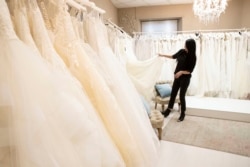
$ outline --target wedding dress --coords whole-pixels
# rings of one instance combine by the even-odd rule
[[[157,82],[161,73],[162,65],[163,65],[163,61],[157,57],[154,57],[144,61],[131,61],[126,63],[126,68],[128,75],[139,93],[147,100],[150,101],[153,96],[153,91],[155,83]]]
[[[162,69],[164,60],[163,62],[158,56],[155,56],[147,60],[139,61],[136,57],[133,50],[133,42],[132,38],[125,34],[120,34],[120,30],[118,30],[119,32],[117,33],[113,30],[115,32],[111,33],[110,27],[106,27],[110,30],[108,31],[109,35],[109,42],[113,43],[113,47],[112,49],[119,62],[122,67],[123,65],[127,73],[137,90],[139,94],[143,96],[146,100],[150,102],[153,96],[153,91],[155,83],[157,82],[160,76]],[[113,36],[118,35],[115,37]]]
[[[155,44],[156,40],[148,38],[140,37],[138,38],[141,40],[137,40],[135,43],[135,52],[137,59],[141,61],[149,59],[153,57],[154,57],[156,52],[153,51],[158,48],[155,47]]]
[[[97,53],[99,59],[105,66],[105,70],[108,75],[112,78],[112,84],[108,86],[112,92],[117,100],[118,103],[122,110],[124,117],[129,121],[129,125],[139,151],[140,151],[142,162],[141,166],[153,166],[155,161],[157,160],[158,139],[156,137],[155,133],[152,128],[146,111],[145,110],[143,104],[137,91],[129,77],[125,69],[120,64],[113,52],[108,43],[107,31],[105,26],[102,22],[100,18],[93,13],[95,16],[89,15],[86,20],[86,30],[87,40],[91,46]]]
[[[30,32],[30,29],[27,18],[27,12],[25,6],[20,4],[19,5],[16,3],[12,3],[15,1],[11,1],[9,2],[10,12],[12,11],[12,17],[15,29],[15,31],[18,37],[29,46],[38,54],[39,54],[39,51],[34,41]]]
[[[236,47],[235,48],[236,50],[235,59],[234,65],[236,66],[233,67],[235,71],[233,72],[232,87],[232,97],[234,98],[247,99],[247,96],[249,96],[249,82],[250,77],[249,66],[248,62],[249,56],[247,52],[248,52],[248,41],[247,41],[249,37],[248,37],[247,33],[244,32],[240,34],[238,33],[236,33],[232,34],[233,40],[237,41],[235,43]]]
[[[53,72],[40,56],[17,38],[13,29],[7,5],[4,0],[0,0],[0,40],[1,52],[0,63],[1,67],[0,74],[0,104],[4,106],[9,106],[10,115],[9,136],[9,153],[10,162],[9,166],[20,167],[45,167],[94,166],[98,167],[103,166],[123,166],[124,164],[114,144],[106,132],[99,118],[90,102],[81,90],[74,84],[67,82],[68,77],[63,78],[59,71]],[[63,82],[66,86],[59,86]]]
[[[218,50],[219,45],[217,42],[217,40],[212,37],[211,34],[207,33],[208,34],[202,34],[202,42],[201,47],[207,49],[202,49],[200,53],[201,54],[197,54],[197,65],[200,57],[200,61],[202,69],[200,76],[201,88],[202,91],[203,89],[203,95],[215,97],[219,95],[220,84],[220,80],[219,78],[220,74],[218,70],[220,63],[219,58],[220,57],[215,54]]]
[[[122,155],[125,160],[126,166],[147,166],[144,160],[141,152],[138,148],[137,144],[134,140],[134,134],[131,133],[131,131],[137,123],[132,124],[128,124],[129,119],[125,119],[122,112],[120,110],[120,106],[118,106],[116,100],[108,87],[99,72],[89,57],[92,56],[85,52],[82,47],[80,42],[76,39],[73,29],[71,24],[70,26],[70,18],[67,12],[63,10],[57,17],[56,24],[52,26],[55,27],[55,45],[58,51],[65,61],[69,66],[73,74],[78,77],[81,82],[85,88],[90,98],[104,121],[106,126],[117,145]],[[152,130],[152,126],[148,129],[152,131],[151,138],[149,135],[150,141],[153,136],[157,140],[156,136]],[[153,157],[149,157],[150,165],[153,163],[152,159]],[[150,149],[150,154],[155,154],[155,152],[151,153],[152,151]],[[141,142],[148,139],[143,139],[143,135]],[[108,84],[113,84],[113,81]],[[145,128],[141,128],[142,131]],[[145,147],[151,147],[150,145]],[[148,117],[147,120],[149,122]]]
[[[106,25],[108,35],[108,39],[110,47],[111,47],[114,54],[120,64],[120,66],[124,67],[127,73],[137,90],[139,94],[143,96],[143,98],[150,102],[153,96],[153,92],[155,83],[157,82],[160,75],[163,63],[156,54],[152,57],[146,60],[137,60],[137,59],[134,53],[133,45],[134,45],[133,41],[134,41],[129,35],[124,32],[121,32],[121,30],[111,25],[113,24],[109,23],[109,21]]]
[[[69,66],[70,71],[74,74],[82,84],[86,91],[91,101],[95,107],[103,121],[107,130],[118,148],[125,162],[126,166],[143,166],[145,162],[143,162],[140,151],[135,140],[129,124],[130,122],[124,116],[114,96],[107,85],[103,78],[97,70],[96,66],[89,57],[96,55],[91,55],[85,51],[81,43],[77,38],[75,34],[74,30],[69,13],[63,9],[58,15],[54,26],[55,28],[55,47],[58,52]]]
[[[54,124],[47,115],[45,115],[44,111],[50,111],[52,116],[56,113],[51,105],[45,105],[45,103],[49,104],[46,98],[44,99],[45,92],[39,90],[38,87],[48,88],[52,80],[38,57],[34,55],[32,51],[17,38],[13,29],[8,9],[4,0],[0,0],[0,23],[1,29],[0,33],[1,53],[1,68],[0,72],[1,86],[1,90],[5,89],[6,94],[1,94],[1,99],[7,99],[0,103],[10,106],[11,115],[10,140],[10,155],[12,160],[10,166],[26,167],[37,166],[54,166],[59,165],[63,166],[74,165],[79,165],[77,158],[68,141],[63,137],[59,127]],[[60,154],[62,150],[66,151],[64,155]],[[41,81],[35,85],[34,81]],[[65,155],[67,159],[63,158]],[[55,93],[52,90],[51,93]],[[49,96],[54,94],[48,94]]]
[[[66,85],[67,81],[72,80],[72,74],[67,70],[69,69],[65,70],[67,68],[64,63],[60,56],[58,55],[51,44],[49,40],[49,36],[45,33],[46,31],[45,26],[44,26],[38,23],[42,22],[42,18],[41,14],[38,9],[39,8],[34,8],[38,10],[34,10],[33,6],[30,16],[33,24],[33,34],[37,35],[38,36],[34,37],[40,44],[39,43],[40,50],[44,53],[46,58],[49,57],[53,65],[57,65],[55,66],[56,68],[57,66],[56,71],[58,67],[62,70],[64,70],[63,74],[66,73],[68,77],[62,82]],[[122,166],[124,165],[119,152],[114,147],[111,143],[110,139],[103,136],[102,139],[102,145],[103,149],[101,153],[102,157],[102,162],[101,166],[107,166],[109,167],[114,166],[118,166],[116,165]],[[77,61],[73,55],[73,59],[72,59],[74,63],[77,63]],[[76,90],[76,88],[73,92],[77,94],[77,92],[81,92],[81,90]],[[66,52],[69,53],[73,52],[72,48],[71,48]],[[89,157],[84,154],[81,156],[85,156],[83,159],[89,159],[87,158]],[[89,98],[86,94],[84,101],[89,99]],[[101,128],[103,129],[105,128],[103,124],[101,124]],[[77,80],[78,84],[82,87],[80,82]],[[81,155],[81,149],[79,146],[78,150],[79,150]],[[72,84],[67,87],[72,87]],[[92,111],[97,112],[93,110],[92,108]],[[67,27],[64,28],[67,29]],[[77,144],[76,147],[78,147]],[[82,98],[81,101],[83,100]]]
[[[101,78],[106,78],[104,79],[106,83],[106,84],[110,85],[112,84],[112,80],[105,70],[105,66],[100,60],[98,57],[97,53],[91,47],[87,42],[86,44],[86,36],[84,30],[84,20],[86,16],[86,13],[82,12],[82,13],[78,11],[78,14],[76,15],[82,15],[81,17],[77,16],[71,16],[72,23],[71,27],[72,25],[74,29],[74,37],[79,43],[87,55],[88,59],[91,59],[91,63],[94,64],[95,68],[95,72],[96,71],[103,77]]]
[[[30,17],[32,21],[33,33],[33,34],[37,35],[33,38],[38,42],[39,42],[38,46],[39,46],[45,58],[50,60],[52,65],[56,67],[55,72],[57,73],[59,72],[63,74],[63,77],[66,76],[62,82],[63,82],[65,86],[70,80],[74,80],[72,81],[73,83],[75,78],[70,73],[59,55],[57,54],[49,40],[49,37],[44,26],[38,23],[42,22],[42,18],[41,14],[38,9],[33,7],[30,12]],[[99,144],[102,148],[101,153],[101,162],[102,160],[101,166],[118,166],[116,165],[122,166],[124,165],[117,148],[114,148],[112,141],[107,136],[103,136],[102,138],[102,142]],[[70,88],[70,91],[74,92],[77,96],[78,94],[83,91],[79,90],[81,86],[80,82],[77,80],[78,85],[79,83],[79,88],[72,91],[72,87],[75,85],[72,86],[72,82],[71,84],[70,82],[66,89]],[[90,157],[85,154],[81,154],[84,149],[82,149],[77,144],[76,147],[82,156],[83,162],[85,158],[86,159],[90,159],[89,158]],[[84,102],[85,101],[89,101],[89,100],[85,93],[84,95],[85,96],[80,98],[80,101]],[[94,114],[98,114],[96,112],[95,110],[91,108],[92,109],[87,112],[95,112]],[[106,130],[102,123],[101,125],[100,123],[100,128]],[[84,104],[85,107],[89,104]],[[66,50],[70,52],[72,51],[70,50]],[[59,67],[60,71],[57,71]],[[82,146],[84,146],[84,143],[82,143]],[[90,160],[94,163],[95,161]],[[92,165],[86,165],[89,166],[94,166]],[[73,59],[74,61],[75,63],[75,59]],[[94,148],[91,150],[95,150]]]

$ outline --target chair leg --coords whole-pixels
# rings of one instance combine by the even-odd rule
[[[162,128],[157,128],[158,132],[158,136],[159,140],[161,140],[162,132]]]
[[[157,109],[157,101],[155,104],[155,109]]]

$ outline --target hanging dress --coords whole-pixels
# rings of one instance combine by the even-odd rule
[[[8,9],[4,0],[0,0],[1,11],[0,14],[1,32],[0,30],[1,56],[0,85],[2,90],[0,96],[2,100],[1,104],[9,106],[10,116],[10,126],[9,153],[10,165],[16,167],[45,167],[92,166],[123,166],[123,162],[114,144],[103,127],[103,125],[90,102],[84,94],[82,90],[78,88],[73,79],[68,81],[69,77],[63,78],[62,74],[49,66],[40,56],[17,38],[13,29]],[[106,155],[110,155],[109,160]]]
[[[141,166],[145,163],[142,159],[141,153],[136,143],[131,129],[129,120],[126,120],[119,106],[115,97],[110,90],[107,84],[103,78],[97,70],[98,69],[89,56],[96,56],[89,53],[87,53],[82,46],[81,42],[77,39],[71,20],[70,16],[68,12],[63,9],[59,15],[58,13],[56,25],[54,25],[55,29],[55,47],[63,59],[69,67],[70,71],[74,74],[82,84],[85,89],[87,93],[89,98],[99,114],[103,121],[107,130],[118,148],[125,162],[126,166],[130,167],[137,166]]]
[[[93,49],[97,52],[99,60],[105,65],[105,70],[111,79],[112,77],[112,83],[109,87],[116,99],[118,103],[122,110],[123,115],[129,122],[129,126],[131,127],[131,131],[141,154],[141,158],[144,166],[153,166],[155,161],[157,160],[158,152],[158,140],[153,130],[151,125],[146,111],[144,107],[140,97],[135,87],[129,77],[126,71],[120,64],[109,45],[108,40],[106,28],[101,19],[93,13],[93,15],[89,14],[87,18],[85,23],[86,29],[87,40]]]
[[[9,126],[9,156],[10,162],[9,166],[19,167],[46,166],[50,167],[59,166],[79,166],[79,160],[76,155],[69,142],[63,135],[59,127],[50,119],[56,112],[53,106],[48,105],[56,101],[49,98],[45,98],[57,93],[55,88],[53,88],[53,80],[39,57],[34,54],[26,45],[17,38],[13,29],[8,8],[4,0],[0,0],[0,36],[1,52],[0,61],[1,65],[0,76],[0,80],[1,90],[1,104],[9,106],[10,123]],[[47,117],[49,116],[47,112],[50,112],[51,117]],[[49,90],[45,92],[44,90]]]

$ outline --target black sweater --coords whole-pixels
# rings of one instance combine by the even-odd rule
[[[196,64],[196,56],[192,56],[187,53],[184,49],[180,49],[180,50],[172,56],[174,57],[172,58],[177,59],[177,63],[174,73],[175,74],[180,71],[186,71],[190,72],[190,74],[186,74],[186,76],[191,76],[191,74],[193,71]]]

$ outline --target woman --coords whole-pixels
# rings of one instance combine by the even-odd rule
[[[174,76],[175,78],[173,84],[170,100],[168,106],[168,108],[164,111],[161,113],[166,117],[167,117],[173,108],[174,103],[176,98],[176,96],[180,88],[180,93],[181,111],[180,118],[179,116],[178,122],[180,122],[184,120],[185,116],[186,106],[185,95],[189,85],[191,77],[191,73],[192,73],[196,64],[196,44],[194,39],[187,39],[185,43],[185,49],[181,49],[176,53],[173,55],[167,55],[159,54],[160,57],[165,57],[175,59],[177,59],[177,64],[174,72]]]

